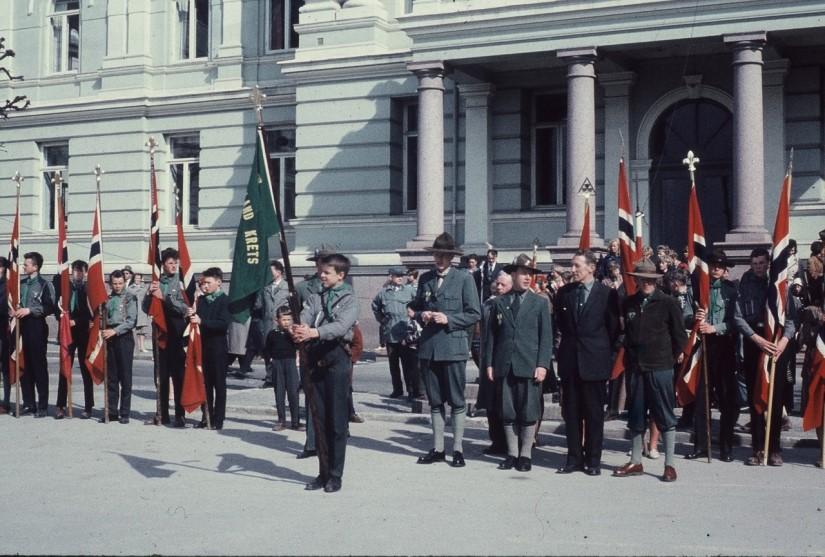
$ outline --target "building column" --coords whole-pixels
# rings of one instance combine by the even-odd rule
[[[557,244],[567,246],[577,246],[581,235],[584,219],[584,206],[585,200],[578,191],[586,179],[596,185],[595,138],[595,72],[596,48],[583,48],[562,51],[558,51],[558,57],[566,60],[568,64],[567,83],[567,118],[565,163],[567,176],[566,193],[566,231]],[[591,244],[599,246],[602,242],[595,231],[596,211],[596,198],[590,199],[591,207],[590,230]]]
[[[488,83],[458,85],[465,102],[465,149],[464,238],[463,244],[465,252],[485,253],[490,239],[490,224],[493,180],[490,106],[495,87]]]
[[[221,27],[222,32],[221,44],[218,51],[218,56],[221,58],[238,57],[242,56],[241,32],[242,28],[242,16],[243,0],[222,0]]]
[[[317,23],[335,21],[341,9],[341,5],[339,1],[335,0],[305,0],[304,5],[300,7],[299,11],[300,15],[299,19],[299,23],[303,24],[308,23]]]
[[[130,65],[142,64],[150,66],[152,57],[151,48],[151,11],[150,0],[128,0],[128,19],[127,23],[128,27],[127,58]]]
[[[733,229],[726,236],[725,243],[753,244],[770,243],[770,238],[765,223],[764,189],[765,185],[763,116],[762,51],[766,37],[764,32],[750,34],[728,35],[723,40],[733,48],[733,78],[734,108],[733,141],[734,204]]]
[[[106,6],[106,53],[101,66],[105,68],[122,65],[126,54],[127,22],[127,0],[109,0]]]
[[[630,91],[635,80],[635,72],[617,72],[606,74],[600,74],[598,79],[604,91],[604,151],[605,155],[604,172],[604,236],[606,240],[618,237],[618,219],[617,214],[619,161],[621,157],[625,158],[627,170],[627,162],[631,155],[629,151],[629,122],[630,118],[629,99]]]
[[[417,212],[417,233],[409,247],[430,247],[434,238],[444,231],[444,85],[445,66],[442,62],[409,63],[407,68],[418,76],[418,157]]]
[[[772,215],[778,207],[781,187],[787,163],[785,147],[784,83],[785,77],[788,71],[789,61],[785,59],[765,61],[763,72],[763,78],[765,147],[764,151],[765,161],[765,195],[764,204],[768,221],[771,222]]]

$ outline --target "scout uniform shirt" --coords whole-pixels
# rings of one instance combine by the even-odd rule
[[[135,327],[137,320],[137,302],[135,297],[131,294],[124,290],[121,294],[111,293],[106,304],[107,310],[107,328],[114,329],[118,336],[128,333]]]

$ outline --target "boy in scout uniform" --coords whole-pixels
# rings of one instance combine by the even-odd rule
[[[433,254],[435,268],[421,275],[415,299],[411,303],[415,318],[423,327],[418,349],[419,367],[426,390],[431,412],[434,446],[428,453],[418,459],[418,464],[430,464],[446,460],[444,451],[445,403],[450,405],[452,411],[453,437],[453,467],[465,466],[462,447],[466,408],[464,392],[466,380],[466,361],[469,355],[468,331],[480,318],[479,298],[472,277],[464,271],[450,267],[454,256],[463,254],[456,247],[453,239],[448,233],[443,233],[435,239],[432,248],[424,248]]]
[[[135,297],[127,291],[124,273],[120,270],[115,270],[110,275],[111,292],[106,305],[107,311],[107,328],[101,333],[107,344],[107,369],[108,373],[109,417],[110,421],[117,420],[122,424],[129,424],[134,350],[134,338],[132,333],[137,321],[137,302]],[[120,404],[118,413],[118,395],[120,395]]]
[[[23,273],[29,276],[21,280],[20,291],[20,308],[15,311],[15,317],[19,320],[23,349],[23,359],[25,367],[20,378],[24,403],[23,414],[33,414],[38,418],[47,416],[48,402],[49,380],[47,364],[47,348],[48,328],[46,317],[54,312],[56,299],[53,286],[40,275],[43,259],[39,252],[29,252],[24,255]],[[37,393],[37,400],[35,403],[35,386]]]
[[[175,427],[185,428],[184,410],[180,402],[180,398],[182,390],[185,359],[183,336],[186,324],[185,318],[188,308],[184,300],[178,271],[179,257],[177,250],[168,247],[161,253],[162,267],[162,275],[159,280],[152,283],[143,302],[143,310],[148,314],[152,297],[161,299],[167,327],[166,348],[157,350],[158,364],[161,424],[169,424],[169,381],[171,377],[174,387],[175,415]]]
[[[552,355],[553,337],[549,306],[544,298],[529,290],[532,277],[538,271],[531,266],[531,258],[521,253],[512,264],[504,267],[504,271],[510,273],[513,279],[513,289],[508,293],[494,299],[486,332],[485,349],[483,361],[488,379],[495,382],[496,388],[495,402],[503,419],[508,455],[498,468],[504,470],[516,469],[525,472],[531,470],[531,450],[540,413],[541,395],[541,384],[550,366]]]

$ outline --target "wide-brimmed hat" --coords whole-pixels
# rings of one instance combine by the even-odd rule
[[[127,271],[134,274],[131,266],[129,265],[125,265],[122,270],[122,271],[126,272]]]
[[[324,257],[338,253],[333,249],[322,245],[321,247],[315,249],[313,255],[307,258],[306,261],[316,262]]]
[[[533,266],[533,262],[531,257],[524,253],[522,253],[514,259],[512,263],[504,266],[503,270],[508,273],[511,273],[520,268],[523,268],[534,274],[541,272]]]
[[[387,272],[389,275],[396,276],[404,276],[407,274],[407,270],[405,268],[401,267],[390,267]]]
[[[722,267],[728,269],[733,267],[734,265],[728,258],[724,250],[718,248],[713,250],[707,259],[708,266],[717,266]]]
[[[463,252],[456,247],[455,241],[449,233],[445,232],[436,237],[431,248],[424,248],[424,251],[432,253],[437,253],[453,255],[463,255]]]
[[[633,272],[627,273],[630,275],[635,277],[651,279],[658,279],[663,276],[659,273],[658,274],[655,264],[649,259],[645,259],[635,263]]]

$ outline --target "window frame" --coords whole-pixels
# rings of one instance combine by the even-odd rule
[[[298,24],[298,20],[292,21],[293,4],[302,2],[304,0],[281,0],[285,6],[284,13],[285,15],[283,28],[284,38],[284,47],[277,49],[271,48],[272,40],[272,2],[277,0],[266,0],[265,5],[265,21],[266,31],[264,37],[264,52],[267,54],[273,54],[287,52],[294,50],[298,48],[297,40],[298,38],[296,33],[296,44],[292,45],[292,41],[294,30],[294,26]]]
[[[530,134],[531,180],[531,208],[543,209],[554,208],[566,208],[566,186],[565,182],[566,174],[566,137],[567,121],[566,116],[562,120],[550,122],[537,122],[539,99],[545,96],[558,96],[564,93],[557,91],[538,91],[532,95]],[[537,180],[538,176],[537,131],[551,129],[556,130],[557,138],[555,151],[553,155],[558,162],[555,173],[556,186],[555,197],[560,202],[553,204],[538,203],[538,195],[539,191]]]
[[[64,180],[62,186],[64,198],[69,186],[68,166],[69,166],[69,141],[50,141],[39,144],[41,155],[41,177],[43,181],[43,187],[41,191],[40,212],[40,230],[48,232],[57,230],[57,206],[58,192],[51,180],[55,172],[60,171]],[[47,150],[55,147],[65,147],[67,155],[65,165],[48,165]]]
[[[82,34],[81,3],[77,1],[77,8],[62,8],[66,4],[71,0],[52,0],[51,5],[51,11],[48,15],[47,52],[48,75],[76,74],[80,72],[80,68],[82,44]],[[77,69],[70,69],[69,46],[70,36],[69,17],[77,15],[78,21],[77,27],[78,33],[77,60]],[[61,32],[60,43],[60,56],[59,65],[56,55],[54,31],[56,19],[60,21],[60,29],[66,32]],[[60,4],[61,9],[57,10]]]
[[[172,168],[176,164],[182,165],[182,175],[180,205],[182,226],[200,226],[199,213],[196,223],[192,223],[190,207],[191,193],[191,166],[194,164],[198,165],[198,189],[200,193],[200,154],[201,148],[200,135],[197,131],[167,134],[165,138],[169,154],[166,165],[168,175],[169,197],[171,202],[168,206],[173,208],[169,213],[167,224],[171,226],[176,226],[176,216],[178,205],[177,186]],[[198,137],[198,157],[175,157],[172,147],[173,140],[188,137]],[[199,192],[197,211],[200,211],[200,194]]]
[[[197,24],[198,20],[197,13],[197,0],[176,0],[174,5],[175,9],[173,16],[173,23],[174,31],[173,35],[177,42],[173,55],[174,62],[183,63],[209,60],[211,57],[212,29],[213,21],[211,0],[206,1],[207,22],[205,56],[197,56]],[[180,20],[180,10],[178,6],[184,1],[187,2],[188,9],[187,28],[188,56],[183,56],[182,31],[182,23]]]
[[[403,200],[402,209],[402,213],[407,214],[412,214],[417,212],[417,191],[418,185],[417,181],[418,173],[418,139],[419,135],[418,122],[416,121],[414,130],[410,132],[409,121],[409,108],[416,105],[416,117],[418,114],[419,103],[417,97],[412,97],[407,99],[401,99],[402,119],[401,135],[402,141],[402,194]],[[415,170],[416,182],[414,185],[416,189],[416,206],[410,209],[410,197],[409,193],[410,183],[410,169],[408,164],[409,158],[409,139],[413,137],[416,139],[416,155],[415,159],[416,171]]]
[[[297,148],[295,147],[296,129],[295,125],[280,125],[278,126],[264,127],[269,167],[270,171],[274,170],[271,161],[278,158],[281,161],[278,167],[278,176],[272,176],[273,181],[277,180],[279,200],[279,205],[282,213],[281,216],[285,224],[296,217],[296,212],[295,201],[297,193],[294,189],[297,175],[296,158]],[[293,147],[292,151],[273,151],[270,144],[269,138],[269,134],[277,132],[287,132],[292,134],[293,140]],[[287,200],[285,186],[287,173],[286,169],[287,165],[285,161],[292,158],[293,178],[292,177],[293,186],[293,197],[291,205],[287,205]],[[288,210],[291,206],[291,214]]]

